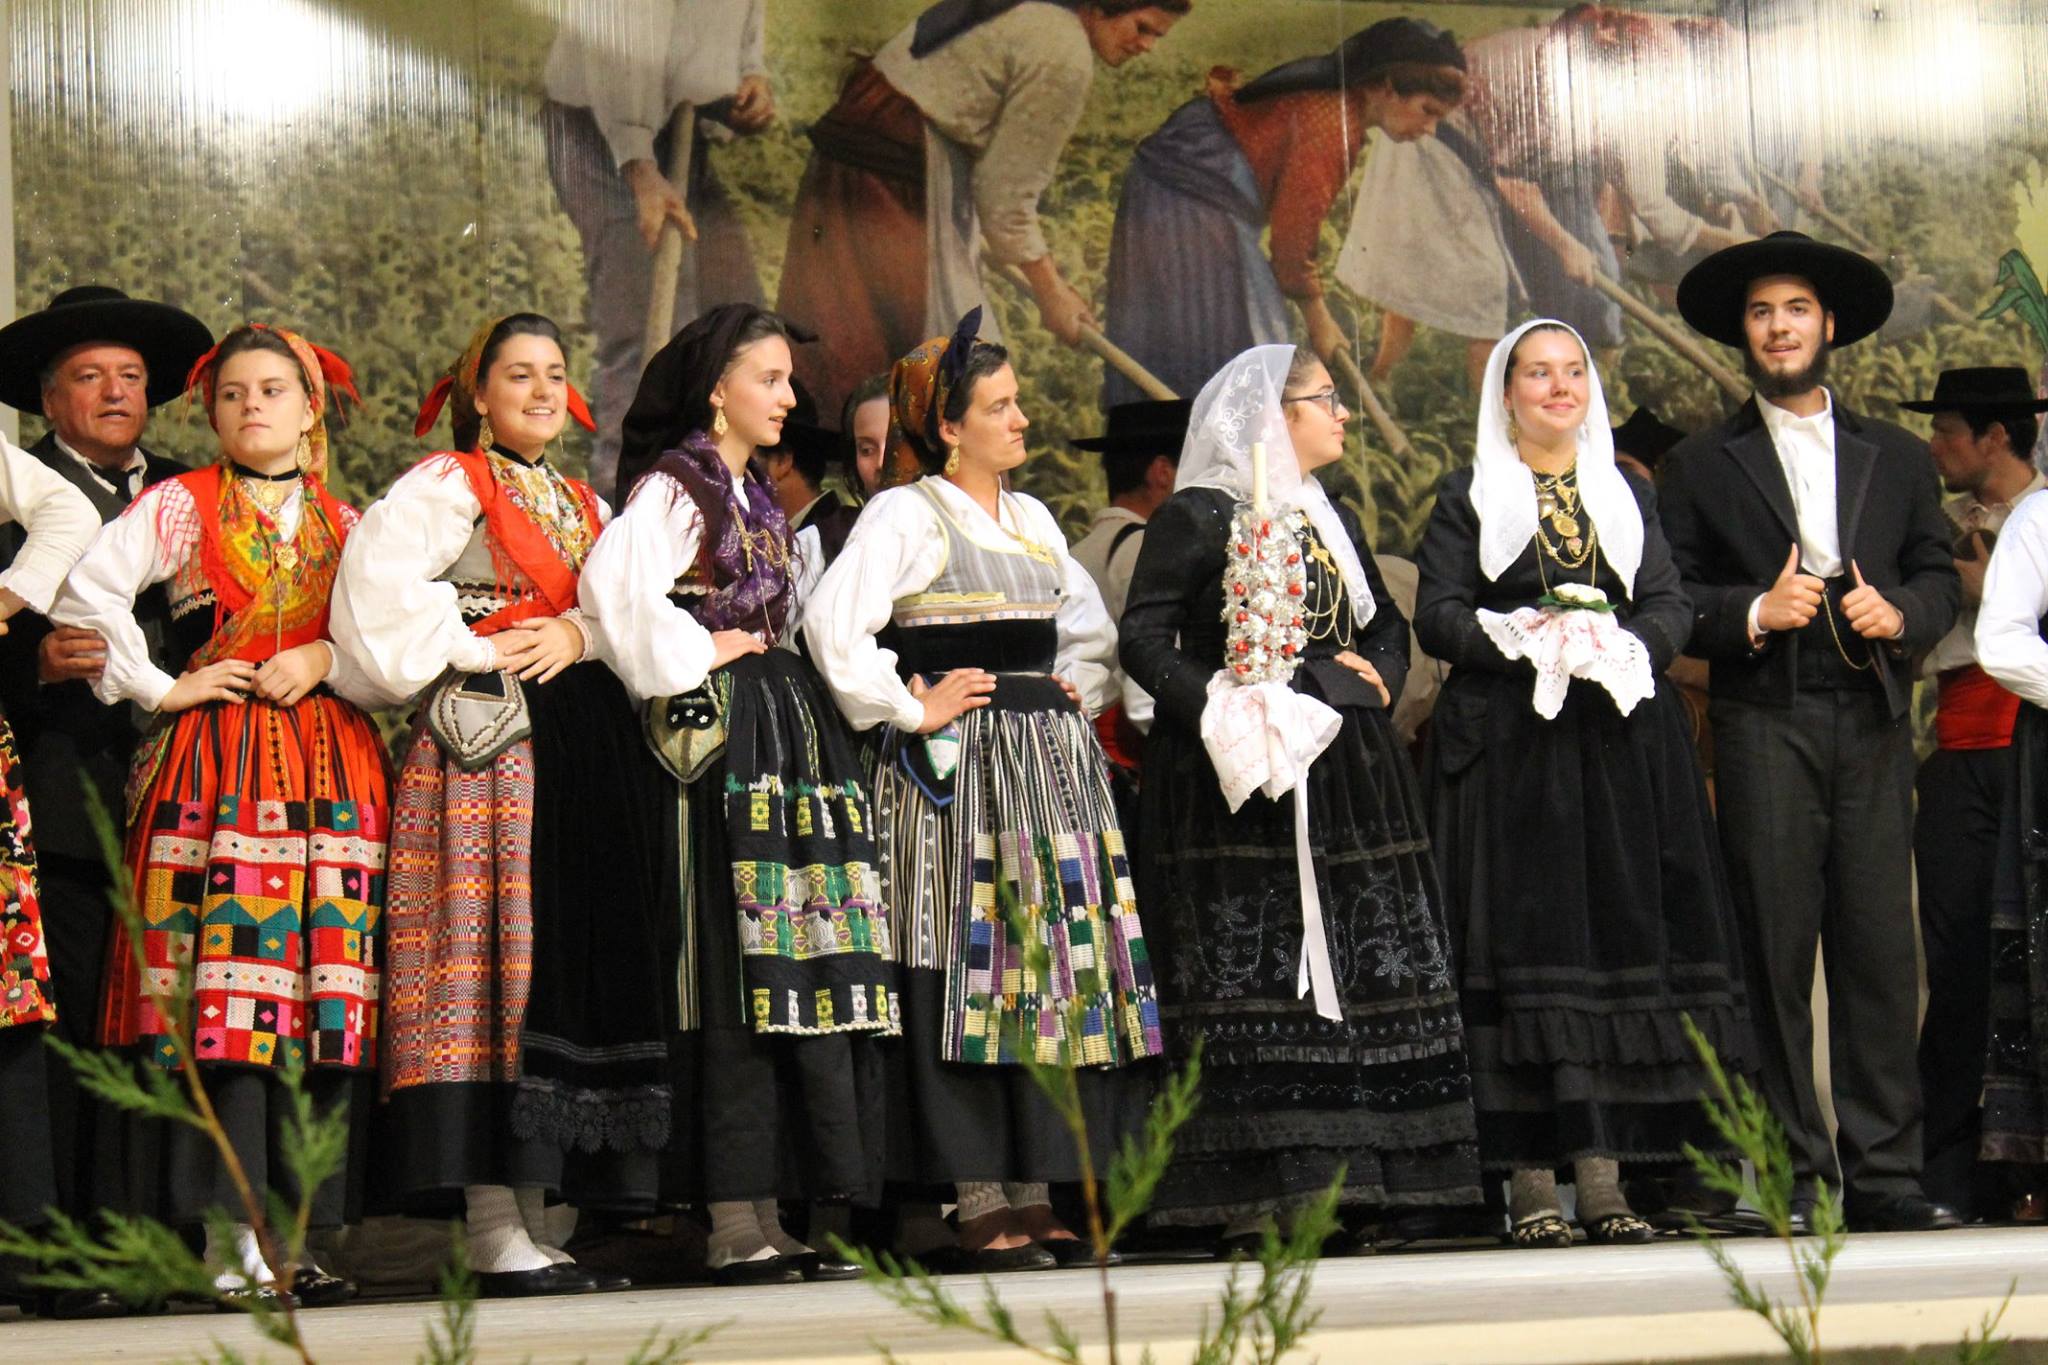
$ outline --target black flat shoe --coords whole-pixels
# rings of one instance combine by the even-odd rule
[[[45,1292],[36,1299],[34,1311],[38,1317],[49,1320],[101,1320],[140,1315],[163,1311],[163,1304],[134,1307],[105,1291],[89,1289],[69,1289],[55,1292]]]
[[[592,1276],[571,1262],[554,1264],[528,1271],[479,1273],[475,1275],[480,1296],[492,1298],[531,1297],[588,1293],[596,1289],[597,1283]]]
[[[293,1281],[292,1292],[302,1306],[309,1308],[322,1308],[341,1305],[356,1298],[359,1291],[357,1285],[350,1280],[315,1269],[300,1271]]]
[[[986,1275],[1055,1269],[1058,1263],[1053,1254],[1034,1242],[1028,1242],[1018,1247],[1007,1249],[986,1248],[970,1251],[955,1247],[935,1251],[926,1261],[928,1268],[939,1274]]]
[[[1646,1244],[1655,1239],[1656,1231],[1652,1224],[1632,1213],[1616,1213],[1584,1223],[1588,1242],[1593,1245],[1608,1246]]]
[[[1088,1267],[1096,1265],[1097,1261],[1092,1244],[1081,1238],[1055,1238],[1038,1242],[1054,1259],[1060,1268]],[[1112,1267],[1122,1265],[1123,1257],[1113,1249],[1108,1254],[1106,1264]]]
[[[632,1278],[622,1273],[579,1264],[579,1268],[594,1281],[595,1292],[617,1292],[635,1287]]]
[[[846,1282],[863,1278],[865,1271],[858,1264],[826,1256],[816,1250],[787,1257],[805,1282]]]
[[[804,1277],[791,1258],[779,1254],[768,1258],[737,1261],[709,1270],[709,1278],[713,1284],[723,1287],[733,1287],[800,1283]]]
[[[1959,1228],[1963,1221],[1954,1209],[1916,1193],[1876,1199],[1851,1199],[1844,1207],[1844,1220],[1848,1231],[1855,1232],[1930,1231]]]

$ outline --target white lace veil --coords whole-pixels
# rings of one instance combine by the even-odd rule
[[[1615,462],[1612,432],[1600,378],[1582,338],[1566,324],[1539,318],[1517,328],[1496,345],[1487,364],[1478,417],[1471,498],[1480,522],[1480,565],[1488,580],[1496,580],[1522,555],[1537,532],[1537,509],[1534,479],[1510,436],[1505,390],[1507,357],[1521,337],[1536,327],[1559,327],[1576,337],[1587,355],[1588,405],[1578,434],[1577,479],[1583,512],[1599,534],[1599,551],[1631,597],[1643,550],[1644,531],[1640,507]]]
[[[1292,345],[1264,345],[1242,352],[1207,382],[1194,401],[1174,488],[1205,487],[1223,490],[1242,503],[1252,495],[1252,445],[1263,442],[1266,454],[1266,505],[1280,511],[1304,511],[1338,567],[1350,599],[1357,626],[1370,621],[1376,607],[1357,553],[1320,481],[1302,475],[1287,430],[1281,398],[1295,349]]]

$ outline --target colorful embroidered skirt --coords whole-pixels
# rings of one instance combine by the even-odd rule
[[[0,1027],[53,1022],[56,1018],[55,999],[49,988],[49,962],[39,906],[30,816],[21,765],[11,728],[0,716]]]
[[[1047,678],[1003,675],[990,706],[969,712],[938,737],[891,733],[884,741],[878,782],[885,890],[901,923],[903,961],[913,968],[938,968],[946,980],[942,1057],[948,1061],[988,1064],[1011,1063],[1018,1040],[1026,1038],[1040,1062],[1111,1066],[1162,1053],[1158,1002],[1102,751],[1092,729],[1054,682]],[[1026,963],[1019,922],[1050,956],[1043,976]]]
[[[618,1175],[618,1154],[652,1154],[668,1142],[670,1105],[661,1010],[666,978],[659,955],[661,777],[623,688],[604,665],[583,662],[545,684],[524,684],[534,732],[479,770],[466,771],[448,760],[425,724],[417,726],[401,773],[393,831],[383,1088],[391,1109],[400,1193],[478,1183],[531,1183],[583,1191],[591,1203],[633,1204],[652,1197],[652,1164],[592,1188],[563,1166],[565,1153],[604,1153]]]
[[[380,916],[383,903],[389,791],[385,749],[362,711],[324,692],[285,708],[258,701],[205,704],[183,713],[140,748],[130,782],[128,858],[144,933],[142,952],[151,988],[168,991],[183,970],[192,970],[195,1049],[201,1063],[372,1067],[378,1038]],[[176,1051],[133,960],[128,935],[118,929],[111,938],[101,1038],[109,1045],[140,1045],[153,1060],[173,1065]]]
[[[755,1030],[769,1034],[898,1033],[890,918],[880,894],[872,803],[853,747],[808,663],[784,650],[734,660],[726,712],[727,744],[723,762],[715,771],[723,795],[745,999]]]

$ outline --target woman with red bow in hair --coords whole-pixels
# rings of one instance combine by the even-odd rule
[[[134,703],[157,716],[130,773],[127,854],[143,942],[117,927],[110,950],[102,1039],[172,1068],[188,1044],[250,1184],[296,1200],[275,1139],[288,1108],[279,1068],[304,1066],[308,1091],[322,1108],[344,1101],[376,1064],[380,923],[389,812],[385,750],[361,705],[377,704],[375,687],[330,644],[328,614],[334,576],[357,515],[327,490],[324,409],[330,391],[356,395],[346,362],[284,329],[255,324],[236,329],[194,365],[188,386],[202,397],[224,454],[220,462],[153,485],[103,531],[74,570],[50,615],[61,624],[96,629],[106,640],[107,662],[94,690],[106,704]],[[214,1206],[243,1207],[224,1165],[196,1130],[154,1123],[142,1178],[163,1217],[194,1225]],[[222,1297],[272,1296],[289,1287],[311,1306],[352,1298],[354,1286],[302,1262],[287,1286],[279,1246],[238,1222],[226,1244],[209,1225],[207,1253]],[[165,582],[171,621],[164,657],[184,661],[177,677],[155,667],[133,609],[139,592]],[[193,970],[190,1033],[181,1043],[158,1001],[186,965]],[[312,1198],[314,1227],[348,1220],[348,1167]]]
[[[336,586],[336,640],[391,698],[421,700],[399,782],[392,849],[381,1179],[417,1212],[465,1210],[469,1259],[487,1295],[571,1294],[623,1282],[586,1273],[548,1235],[543,1203],[551,1193],[574,1205],[651,1212],[671,1119],[659,944],[661,771],[646,747],[625,689],[597,656],[576,604],[579,573],[610,512],[589,485],[560,473],[546,455],[570,416],[591,427],[585,403],[568,381],[558,327],[544,316],[519,312],[484,325],[428,397],[415,430],[424,436],[447,406],[455,440],[405,473],[365,515]]]

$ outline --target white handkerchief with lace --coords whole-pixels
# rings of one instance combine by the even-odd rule
[[[1638,637],[1624,627],[1610,611],[1524,607],[1507,614],[1481,609],[1475,613],[1488,637],[1509,660],[1529,659],[1537,670],[1532,706],[1543,719],[1555,719],[1563,704],[1572,678],[1583,679],[1605,688],[1624,716],[1656,690],[1649,652]]]

